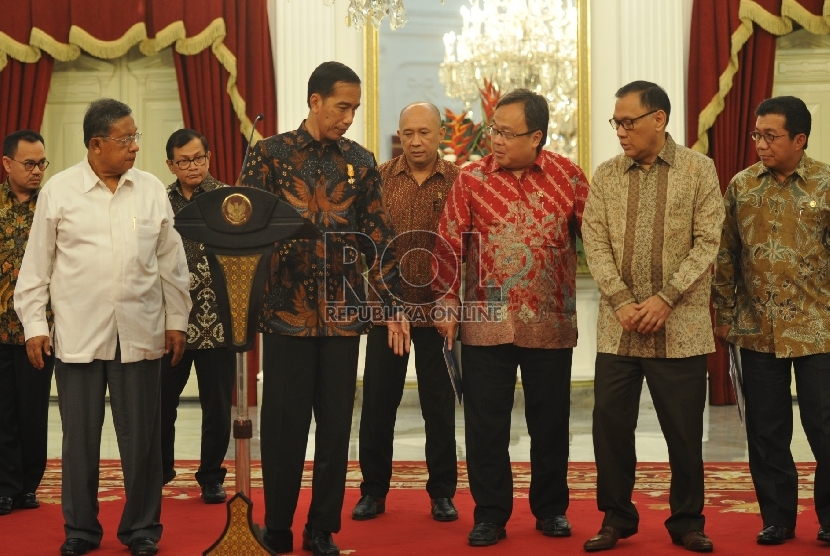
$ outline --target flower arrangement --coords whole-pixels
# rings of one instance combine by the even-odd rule
[[[471,120],[466,112],[455,114],[450,108],[445,108],[445,122],[446,134],[441,144],[441,149],[444,159],[462,166],[469,162],[473,162],[490,153],[491,149],[490,137],[487,131],[487,127],[492,124],[495,108],[501,96],[497,86],[490,80],[484,79],[484,86],[479,89],[482,113],[482,122],[478,123]]]

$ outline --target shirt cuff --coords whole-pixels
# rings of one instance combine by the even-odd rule
[[[43,322],[31,323],[28,325],[24,325],[24,336],[27,341],[33,337],[42,336],[50,336],[49,326],[47,322]]]
[[[188,317],[166,315],[165,330],[175,330],[179,331],[186,332],[188,328]]]
[[[674,308],[681,298],[683,294],[675,286],[670,283],[661,291],[657,294],[670,306]]]
[[[630,303],[635,303],[636,299],[629,289],[626,288],[610,296],[609,301],[612,307],[615,312],[624,306]]]

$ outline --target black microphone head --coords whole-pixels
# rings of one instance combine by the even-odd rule
[[[264,119],[264,114],[258,114],[255,120],[256,121]]]

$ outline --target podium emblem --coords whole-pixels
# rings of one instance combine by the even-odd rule
[[[250,200],[244,195],[239,193],[235,193],[228,196],[224,201],[222,205],[221,211],[224,218],[227,222],[235,226],[247,223],[251,216],[252,212],[252,206]]]

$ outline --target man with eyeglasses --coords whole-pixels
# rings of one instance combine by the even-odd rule
[[[53,176],[41,190],[14,297],[15,308],[24,328],[28,356],[34,367],[41,370],[54,348],[55,370],[63,434],[61,499],[66,540],[59,550],[66,556],[83,555],[99,546],[104,532],[98,517],[99,453],[107,389],[121,458],[126,499],[116,536],[136,556],[156,555],[162,530],[160,521],[162,485],[160,375],[162,355],[171,353],[174,366],[183,355],[190,307],[187,264],[180,237],[173,227],[173,213],[163,184],[153,175],[134,168],[140,138],[129,106],[109,98],[91,102],[83,119],[83,140],[88,152],[81,162]],[[50,301],[54,314],[54,328],[47,321],[47,305]]]
[[[806,156],[812,116],[804,101],[793,96],[781,96],[763,100],[757,108],[755,130],[750,133],[760,160],[731,178],[724,197],[726,212],[712,293],[716,311],[715,334],[740,348],[750,470],[761,512],[763,527],[757,536],[757,543],[767,545],[781,544],[794,537],[799,496],[798,477],[790,446],[793,426],[791,378],[794,369],[801,422],[815,458],[814,499],[819,525],[817,540],[830,543],[830,426],[827,416],[830,412],[830,166]]]
[[[634,81],[617,90],[612,126],[624,152],[600,165],[594,175],[584,214],[583,239],[589,267],[601,293],[597,327],[597,352],[594,385],[593,439],[597,472],[597,508],[605,514],[599,533],[583,544],[588,552],[612,549],[620,538],[627,538],[638,532],[639,515],[631,499],[635,478],[636,455],[634,438],[644,377],[647,382],[668,448],[672,478],[669,501],[671,516],[664,522],[673,543],[699,553],[713,550],[712,542],[704,533],[704,487],[702,445],[708,352],[715,351],[709,311],[709,283],[724,214],[717,175],[712,159],[677,144],[666,130],[671,110],[670,98],[660,86],[646,81]]]
[[[513,511],[513,484],[509,453],[511,416],[517,372],[520,366],[531,452],[532,481],[529,499],[537,530],[550,537],[570,537],[572,528],[565,514],[570,501],[567,479],[572,351],[578,338],[575,306],[576,244],[589,185],[581,169],[562,155],[543,149],[548,135],[549,107],[545,98],[524,88],[507,93],[498,102],[489,132],[492,138],[492,154],[463,167],[451,190],[439,224],[433,265],[436,272],[433,287],[439,306],[434,313],[436,326],[450,347],[461,324],[465,432],[470,489],[475,501],[474,526],[467,539],[471,546],[491,546],[506,537],[506,524]],[[460,300],[461,261],[466,261],[465,295]]]
[[[49,163],[46,159],[43,136],[31,130],[21,130],[9,134],[3,141],[3,166],[9,177],[0,185],[0,242],[5,246],[0,252],[0,516],[8,514],[15,509],[34,509],[39,507],[36,491],[46,469],[48,414],[53,364],[53,357],[46,358],[43,369],[35,369],[27,358],[23,328],[15,312],[12,299],[39,195],[43,174]],[[51,323],[51,311],[46,315]]]
[[[188,324],[186,350],[178,364],[171,366],[171,354],[162,357],[161,386],[162,419],[161,428],[163,478],[166,485],[176,477],[174,452],[176,419],[179,400],[194,365],[199,387],[199,398],[202,415],[200,465],[195,477],[201,488],[201,496],[204,502],[210,504],[220,503],[226,500],[223,482],[227,471],[222,465],[228,446],[231,430],[231,405],[235,376],[235,354],[226,348],[227,340],[220,318],[204,244],[182,237],[190,275],[190,294],[193,305]],[[167,164],[170,171],[178,179],[167,187],[168,198],[176,214],[201,194],[225,186],[209,173],[211,155],[206,138],[193,129],[179,129],[170,136],[166,144]]]

